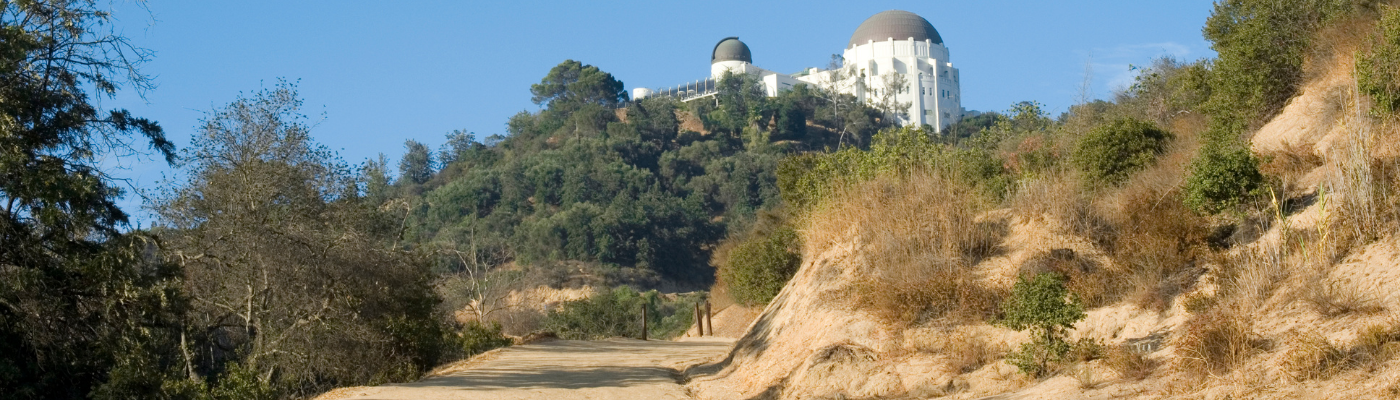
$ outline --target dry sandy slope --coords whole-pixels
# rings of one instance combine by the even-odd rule
[[[374,387],[342,388],[321,396],[318,400],[347,399],[479,399],[483,400],[528,399],[689,399],[682,386],[676,382],[681,368],[721,356],[728,350],[732,342],[726,339],[699,338],[683,341],[645,341],[622,339],[591,341],[573,341],[559,340],[512,347],[491,352],[461,364],[449,366],[434,375],[418,382]]]

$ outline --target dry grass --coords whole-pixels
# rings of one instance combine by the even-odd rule
[[[1124,378],[1140,380],[1150,376],[1156,369],[1159,363],[1157,361],[1147,357],[1143,354],[1123,345],[1109,347],[1106,353],[1105,360],[1105,364]]]
[[[1008,350],[1005,346],[990,343],[982,337],[974,334],[955,330],[940,330],[924,335],[909,344],[913,351],[943,355],[947,357],[951,366],[960,373],[968,373],[976,370],[987,364],[1000,359],[1004,357]]]
[[[1337,282],[1317,282],[1305,286],[1306,290],[1304,300],[1311,307],[1320,314],[1329,317],[1336,317],[1351,314],[1377,314],[1385,310],[1381,303],[1371,296],[1354,288],[1349,288]]]
[[[1134,303],[1149,309],[1166,310],[1176,296],[1189,290],[1204,270],[1198,261],[1207,250],[1208,225],[1205,220],[1185,207],[1175,187],[1167,188],[1155,182],[1144,182],[1137,185],[1126,186],[1108,198],[1108,214],[1121,233],[1114,240],[1112,255],[1127,270],[1125,278],[1131,288],[1124,293]],[[1140,177],[1140,179],[1168,179],[1163,177]]]
[[[1291,194],[1298,193],[1306,189],[1299,186],[1299,182],[1303,176],[1317,168],[1325,165],[1326,160],[1316,153],[1312,145],[1285,142],[1280,149],[1265,155],[1265,162],[1260,165],[1260,171],[1267,175],[1278,178],[1284,188],[1284,192]]]
[[[1400,326],[1377,325],[1363,329],[1349,347],[1341,347],[1330,342],[1316,333],[1299,333],[1290,341],[1294,344],[1284,355],[1284,367],[1297,380],[1326,379],[1348,370],[1358,369],[1374,372],[1383,367],[1385,363],[1400,355]]]
[[[994,314],[1002,296],[988,289],[973,278],[971,265],[1001,250],[997,247],[1007,230],[1004,224],[994,221],[977,221],[976,217],[982,207],[969,196],[966,189],[948,180],[928,175],[915,175],[910,177],[879,179],[846,188],[837,199],[813,213],[803,234],[808,254],[836,243],[848,243],[853,239],[859,244],[869,270],[860,272],[867,278],[853,286],[853,305],[891,325],[902,326],[922,324],[934,319],[947,317],[982,319]]]
[[[1294,345],[1283,355],[1283,366],[1295,380],[1325,379],[1332,376],[1346,368],[1348,354],[1315,332],[1299,333],[1289,341]]]
[[[1207,313],[1194,315],[1183,324],[1175,341],[1177,357],[1186,371],[1214,375],[1223,374],[1242,364],[1251,357],[1269,347],[1269,343],[1254,333],[1251,327],[1251,318],[1236,311],[1234,307],[1219,307]]]

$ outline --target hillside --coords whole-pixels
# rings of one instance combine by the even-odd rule
[[[1400,322],[1400,292],[1400,237],[1396,236],[1394,197],[1397,135],[1393,119],[1381,111],[1357,61],[1387,51],[1370,35],[1379,17],[1358,17],[1316,29],[1294,92],[1273,114],[1242,134],[1268,181],[1232,211],[1218,214],[1193,212],[1185,206],[1197,157],[1223,141],[1213,134],[1228,118],[1222,111],[1159,113],[1158,123],[1176,138],[1153,162],[1114,187],[1084,190],[1085,172],[1069,171],[1012,175],[1017,182],[1005,200],[970,200],[964,183],[938,171],[879,175],[832,190],[805,216],[792,221],[803,236],[801,268],[759,315],[725,360],[692,368],[689,386],[700,399],[915,398],[968,398],[1047,399],[1070,398],[1377,398],[1400,395]],[[1030,337],[1002,325],[997,305],[1011,291],[1018,275],[1057,272],[1087,313],[1067,331],[1075,350],[1041,378],[1020,372],[1008,357]],[[1082,140],[1075,122],[1112,119],[1112,113],[1154,117],[1137,106],[1152,103],[1153,90],[1178,90],[1189,65],[1159,64],[1114,104],[1099,104],[1099,118],[1085,106],[1063,118],[1058,132],[1039,137],[1062,149]],[[1010,135],[1012,145],[993,146],[1010,168],[1036,135]],[[1400,15],[1388,10],[1387,21],[1400,29]]]

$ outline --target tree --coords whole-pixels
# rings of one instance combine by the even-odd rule
[[[1085,317],[1084,308],[1077,296],[1070,293],[1064,285],[1064,277],[1055,273],[1043,273],[1030,278],[1021,275],[1013,287],[1011,295],[1002,305],[1003,318],[998,322],[1014,330],[1031,330],[1031,342],[1021,344],[1020,350],[1008,356],[1009,361],[1030,375],[1039,376],[1049,371],[1051,364],[1062,361],[1072,346],[1066,339],[1068,329]]]
[[[465,154],[484,146],[477,142],[475,133],[461,130],[455,130],[446,134],[446,141],[441,147],[438,158],[439,164],[444,167],[456,161]]]
[[[574,109],[585,104],[591,104],[610,107],[627,100],[628,96],[621,81],[616,80],[611,74],[601,71],[596,67],[571,60],[567,60],[552,68],[542,82],[531,86],[532,100],[536,105],[544,105],[551,109],[557,110]]]
[[[425,144],[412,140],[405,141],[406,152],[400,162],[400,181],[413,184],[422,184],[431,179],[433,172],[433,157],[432,153]]]
[[[883,112],[886,117],[895,120],[900,120],[908,118],[908,110],[911,105],[911,102],[902,102],[898,101],[898,96],[909,91],[909,83],[907,78],[904,74],[896,73],[890,73],[881,76],[881,87],[877,96],[876,108]]]
[[[431,274],[423,257],[391,248],[398,222],[360,200],[357,181],[331,151],[311,140],[294,86],[280,81],[277,86],[237,100],[206,115],[185,156],[188,180],[162,194],[155,205],[161,230],[171,242],[166,253],[186,270],[186,289],[193,302],[189,317],[199,365],[209,375],[232,373],[246,367],[261,385],[278,389],[291,396],[303,396],[338,385],[363,384],[375,379],[409,379],[437,363],[442,356],[444,330],[433,311],[437,301],[431,289]]]
[[[144,142],[170,162],[175,150],[157,123],[120,110],[104,110],[93,100],[112,96],[125,85],[144,93],[153,83],[138,69],[151,55],[110,29],[110,14],[99,9],[95,0],[0,1],[0,388],[0,399],[152,397],[165,381],[180,378],[180,361],[171,344],[180,333],[179,271],[151,254],[158,241],[141,232],[122,233],[128,217],[114,202],[122,193],[99,167],[102,156],[138,152],[136,144]]]

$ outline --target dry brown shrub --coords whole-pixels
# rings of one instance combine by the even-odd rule
[[[1400,354],[1400,326],[1391,323],[1390,325],[1373,325],[1361,331],[1349,350],[1348,357],[1356,367],[1366,369],[1370,371],[1375,371],[1381,368],[1383,364]]]
[[[1362,330],[1349,348],[1340,348],[1316,333],[1300,333],[1292,340],[1293,346],[1284,356],[1284,366],[1296,380],[1326,379],[1348,369],[1364,369],[1371,372],[1377,371],[1387,362],[1400,354],[1400,327],[1389,325],[1374,325]]]
[[[1295,380],[1325,379],[1332,376],[1346,368],[1349,363],[1347,353],[1313,331],[1299,334],[1290,341],[1293,345],[1283,356],[1283,368],[1290,373]]]
[[[994,316],[1004,295],[987,288],[969,277],[965,272],[944,270],[937,272],[929,271],[928,276],[920,277],[914,281],[893,281],[875,278],[864,280],[853,285],[857,295],[854,300],[855,307],[865,311],[885,323],[895,326],[921,325],[940,318],[963,321],[983,320]]]
[[[1265,162],[1259,167],[1261,172],[1267,175],[1279,178],[1285,189],[1285,193],[1295,193],[1303,189],[1297,186],[1297,182],[1305,175],[1315,169],[1325,164],[1325,160],[1315,152],[1313,146],[1307,144],[1289,143],[1283,143],[1283,148],[1265,155]]]
[[[1189,290],[1203,271],[1198,260],[1207,249],[1206,241],[1208,234],[1206,221],[1185,206],[1175,188],[1164,189],[1154,183],[1135,186],[1127,186],[1113,195],[1110,201],[1113,219],[1121,232],[1112,248],[1115,259],[1126,271],[1126,279],[1132,288],[1126,295],[1135,303],[1146,308],[1166,310],[1176,296]]]
[[[1344,64],[1346,72],[1351,70],[1350,66],[1357,51],[1366,51],[1370,47],[1368,38],[1376,32],[1377,15],[1357,15],[1330,23],[1316,32],[1304,60],[1303,71],[1303,82],[1314,81],[1338,70],[1338,64]]]
[[[971,267],[974,263],[997,252],[1006,230],[1004,223],[997,221],[978,221],[976,217],[982,208],[963,186],[936,176],[917,174],[899,178],[883,178],[851,186],[841,191],[839,197],[811,215],[803,232],[808,255],[833,244],[854,242],[861,245],[867,271],[861,271],[867,278],[853,286],[853,304],[888,323],[896,325],[918,324],[945,317],[981,319],[992,315],[998,307],[1000,296],[972,278]]]
[[[1105,364],[1124,378],[1141,380],[1151,375],[1158,365],[1157,361],[1147,357],[1143,354],[1123,345],[1109,347],[1105,359]]]
[[[1185,322],[1175,340],[1177,356],[1187,371],[1210,374],[1222,374],[1229,371],[1257,353],[1269,347],[1268,342],[1260,338],[1252,331],[1250,320],[1231,307],[1221,307],[1207,313],[1194,315]]]
[[[1354,288],[1347,288],[1337,282],[1316,282],[1304,286],[1304,301],[1320,314],[1329,317],[1336,317],[1349,314],[1375,314],[1384,311],[1384,307],[1374,298],[1365,293]]]
[[[1084,185],[1077,174],[1065,173],[1021,182],[1009,203],[1012,210],[1023,218],[1032,219],[1048,216],[1064,224],[1074,234],[1086,237],[1100,246],[1110,246],[1115,236],[1114,226],[1093,205],[1090,194],[1083,190]]]
[[[951,366],[961,373],[970,373],[993,361],[1003,358],[1007,352],[1006,347],[990,343],[985,339],[977,335],[953,330],[944,330],[932,335],[929,340],[917,343],[913,346],[915,351],[943,355],[947,357]]]

